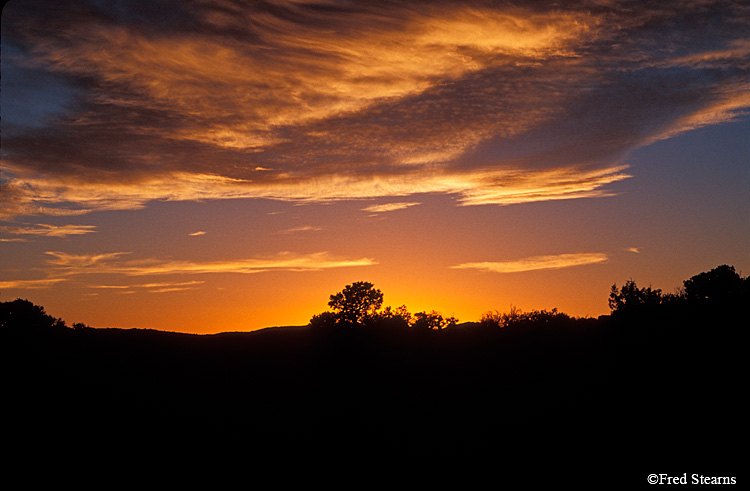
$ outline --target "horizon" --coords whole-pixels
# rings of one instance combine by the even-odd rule
[[[378,325],[378,330],[391,330],[395,327],[425,331],[443,331],[449,328],[463,329],[468,325],[497,328],[520,325],[539,324],[558,321],[599,321],[613,317],[619,321],[626,319],[630,321],[639,316],[644,319],[658,311],[667,312],[676,319],[680,310],[687,312],[686,307],[701,310],[708,311],[722,305],[731,309],[740,305],[742,294],[746,295],[750,276],[744,276],[731,265],[724,264],[685,279],[682,286],[671,292],[648,286],[639,286],[632,278],[620,285],[613,284],[608,299],[609,313],[594,317],[570,315],[556,308],[522,310],[511,304],[509,311],[485,310],[480,319],[463,321],[451,316],[444,316],[435,309],[411,312],[404,304],[396,308],[383,304],[383,293],[370,282],[357,282],[345,286],[342,291],[330,296],[329,308],[313,316],[308,323],[296,325],[274,325],[251,330],[204,332],[193,332],[134,326],[124,328],[103,326],[96,327],[76,322],[69,325],[67,320],[47,312],[43,306],[19,297],[11,301],[0,301],[5,306],[11,308],[6,312],[18,316],[10,323],[17,326],[27,322],[26,328],[35,324],[25,315],[37,316],[42,324],[51,327],[81,329],[147,330],[166,333],[200,335],[234,334],[247,333],[280,328],[311,328],[317,331],[329,331],[333,328],[371,328]],[[11,307],[20,303],[20,307]]]
[[[653,6],[583,0],[563,7],[547,1],[497,5],[490,2],[462,3],[303,1],[268,0],[249,7],[230,0],[208,6],[199,1],[126,2],[12,0],[2,9],[1,107],[0,302],[25,298],[63,320],[104,328],[134,328],[198,334],[251,331],[271,327],[302,326],[327,308],[328,297],[355,281],[369,281],[384,293],[384,307],[405,305],[411,312],[434,311],[472,323],[489,311],[557,309],[573,318],[607,315],[610,286],[630,280],[672,293],[688,278],[722,264],[732,265],[742,277],[750,273],[750,163],[749,7],[716,1],[665,3]]]

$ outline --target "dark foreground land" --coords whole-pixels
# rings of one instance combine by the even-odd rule
[[[84,467],[92,461],[170,459],[199,467],[208,458],[226,454],[243,461],[247,472],[261,472],[260,462],[304,463],[341,470],[351,463],[370,465],[377,475],[389,462],[440,470],[468,461],[499,478],[524,476],[527,482],[589,483],[594,477],[637,486],[645,483],[649,474],[728,476],[739,477],[746,470],[746,392],[745,347],[740,338],[746,320],[738,311],[697,308],[588,319],[562,318],[496,328],[469,323],[438,331],[394,328],[273,328],[262,331],[201,336],[141,330],[6,327],[0,331],[3,381],[3,447],[32,461],[69,459]]]

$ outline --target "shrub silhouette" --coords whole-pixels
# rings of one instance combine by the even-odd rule
[[[563,320],[569,320],[571,317],[566,314],[559,312],[557,308],[553,308],[551,311],[543,310],[533,310],[529,312],[524,312],[511,304],[509,312],[502,313],[497,310],[484,312],[480,320],[480,326],[487,328],[500,328],[524,324],[546,324],[554,321]]]
[[[616,283],[612,285],[610,292],[608,303],[613,315],[625,315],[643,312],[643,311],[654,308],[662,303],[662,293],[660,289],[652,289],[651,286],[644,288],[638,288],[637,284],[630,278],[621,288],[617,287]]]
[[[408,328],[412,323],[413,317],[405,305],[402,305],[394,310],[391,306],[388,306],[380,312],[377,312],[373,318],[374,323],[391,327],[395,327]]]
[[[419,312],[414,314],[414,321],[412,325],[413,329],[422,329],[441,330],[450,327],[455,327],[459,320],[452,316],[444,319],[441,314],[433,310],[429,312]]]
[[[46,313],[44,308],[24,299],[17,299],[10,302],[3,302],[0,306],[0,328],[5,329],[13,329],[40,330],[63,329],[67,327],[65,323],[62,319],[54,317]]]

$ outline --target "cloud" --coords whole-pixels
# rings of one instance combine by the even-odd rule
[[[28,235],[52,237],[65,237],[71,235],[81,235],[95,232],[97,227],[90,225],[75,225],[71,224],[65,225],[34,224],[35,225],[25,224],[17,227],[0,227],[0,231],[12,235]]]
[[[366,211],[372,213],[379,213],[392,211],[404,209],[414,206],[418,205],[421,203],[411,202],[400,202],[398,203],[391,203],[376,205],[372,205],[362,209],[362,211]]]
[[[627,248],[626,251],[634,253],[640,253],[640,249],[637,247],[629,247],[631,248]]]
[[[129,276],[165,275],[180,274],[216,274],[220,273],[251,274],[275,270],[292,271],[316,271],[326,269],[346,267],[369,266],[377,263],[370,258],[350,259],[332,257],[326,252],[307,254],[282,253],[272,257],[205,262],[151,259],[133,260],[122,260],[121,256],[129,254],[123,252],[89,255],[77,255],[54,251],[46,252],[49,257],[50,272],[58,276],[90,274],[113,274]]]
[[[97,94],[100,102],[140,109],[162,108],[188,118],[170,137],[234,149],[256,149],[282,140],[272,128],[322,119],[344,112],[355,112],[382,100],[416,94],[445,80],[456,79],[465,73],[482,69],[496,56],[518,56],[539,59],[568,52],[567,46],[591,29],[592,20],[584,13],[559,12],[543,14],[512,10],[498,12],[491,9],[463,7],[457,4],[448,9],[395,9],[380,16],[365,10],[344,15],[295,12],[298,18],[270,13],[264,9],[237,9],[232,27],[245,37],[245,43],[220,35],[227,23],[216,26],[216,12],[194,12],[197,21],[215,30],[211,31],[148,33],[123,25],[85,19],[69,24],[61,33],[52,27],[31,40],[37,57],[55,72],[94,77],[99,83],[111,85],[110,92]]]
[[[495,204],[502,205],[551,200],[611,196],[604,186],[630,177],[622,165],[607,168],[570,168],[547,170],[499,169],[477,169],[470,172],[418,171],[398,175],[382,174],[355,176],[332,175],[306,179],[290,178],[267,182],[234,179],[219,175],[177,173],[161,176],[156,175],[136,182],[102,183],[76,183],[66,179],[59,180],[30,177],[17,179],[18,187],[35,190],[16,197],[16,210],[24,200],[28,210],[43,209],[53,210],[59,207],[69,213],[81,214],[90,212],[141,208],[151,201],[157,200],[174,201],[239,198],[267,198],[287,201],[318,202],[354,199],[407,196],[426,193],[458,194],[462,205]]]
[[[197,231],[195,232],[187,234],[190,236],[201,236],[206,234],[206,232],[204,231]]]
[[[45,253],[48,257],[47,262],[59,271],[75,273],[83,271],[93,271],[108,264],[113,260],[120,256],[130,254],[129,252],[122,252],[95,254],[79,255],[75,255],[57,251],[49,251]]]
[[[144,288],[148,289],[155,288],[168,288],[200,285],[206,283],[203,281],[189,281],[187,282],[160,282],[140,284],[116,285],[88,285],[89,288],[100,289],[121,289]]]
[[[547,255],[531,257],[513,261],[499,262],[478,262],[466,263],[450,267],[453,269],[476,269],[489,272],[500,273],[514,273],[547,269],[558,269],[600,263],[608,261],[608,255],[601,253],[575,253],[573,254]]]
[[[127,285],[88,285],[89,288],[107,290],[129,290],[125,292],[119,291],[116,293],[132,293],[136,291],[133,289],[145,289],[150,293],[161,293],[190,290],[205,283],[204,281],[190,281],[186,282],[166,282],[139,284]]]
[[[285,234],[292,234],[301,232],[305,232],[320,231],[324,229],[322,227],[312,226],[298,226],[300,227],[295,227],[284,230],[278,233]]]
[[[307,272],[338,268],[370,266],[378,263],[368,258],[355,259],[335,257],[326,252],[306,254],[297,254],[285,252],[269,257],[207,262],[153,259],[155,258],[124,260],[130,252],[120,252],[96,254],[73,254],[57,251],[48,251],[47,256],[47,267],[43,268],[48,275],[46,279],[0,281],[0,289],[43,289],[52,287],[59,283],[84,275],[114,275],[127,277],[206,274],[254,274],[271,271],[284,271]],[[89,288],[101,290],[115,290],[119,293],[132,293],[140,289],[145,289],[150,292],[159,293],[186,290],[204,283],[203,281],[169,282],[162,281],[137,284],[114,285],[108,284],[90,284]]]
[[[11,289],[46,289],[66,280],[65,278],[45,278],[47,279],[25,280],[12,280],[0,281],[0,290]]]
[[[563,5],[518,7],[496,2],[442,2],[438,5],[397,2],[326,2],[325,7],[296,2],[257,3],[184,1],[165,4],[168,20],[157,10],[137,11],[127,3],[112,7],[104,2],[75,10],[40,0],[38,4],[19,2],[4,9],[3,39],[15,47],[3,56],[3,87],[27,84],[32,78],[21,75],[32,68],[45,82],[26,88],[36,95],[18,100],[13,115],[33,114],[36,102],[53,100],[56,109],[39,118],[3,118],[2,216],[34,215],[73,216],[94,211],[138,209],[153,201],[252,198],[309,201],[410,196],[424,192],[458,194],[460,204],[517,204],[543,200],[612,196],[604,187],[626,177],[620,164],[628,151],[689,130],[743,117],[750,108],[748,11],[740,2],[701,1],[693,8],[686,4],[625,5],[618,2],[582,1]]]

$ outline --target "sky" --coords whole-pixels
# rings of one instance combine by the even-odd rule
[[[25,297],[56,317],[97,327],[144,328],[204,334],[306,324],[313,315],[328,310],[328,297],[355,281],[370,281],[384,293],[384,304],[476,321],[487,311],[556,309],[576,317],[606,315],[610,286],[629,280],[672,293],[686,278],[727,263],[747,277],[750,266],[750,3],[700,0],[645,2],[610,0],[539,1],[155,0],[150,2],[87,0],[12,0],[3,7],[1,55],[0,302]]]

